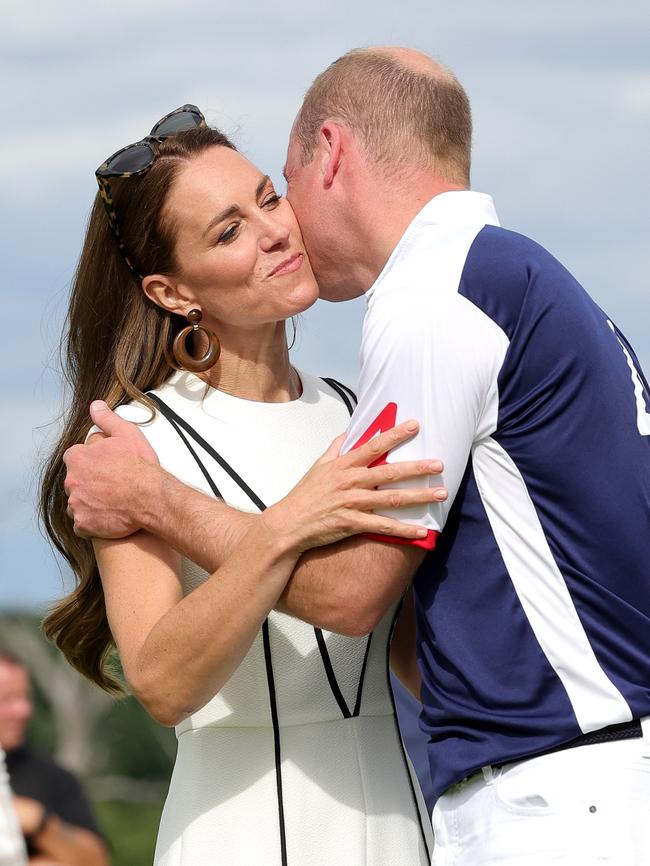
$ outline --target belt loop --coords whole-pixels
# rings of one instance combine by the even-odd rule
[[[488,765],[481,768],[481,771],[483,775],[485,782],[489,784],[493,779],[494,775],[492,766]]]
[[[640,719],[641,726],[642,730],[643,740],[643,751],[642,753],[644,757],[650,757],[650,717],[645,717]]]

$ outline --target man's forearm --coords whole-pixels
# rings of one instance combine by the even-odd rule
[[[218,569],[248,532],[258,515],[240,511],[195,489],[182,483],[174,476],[156,467],[155,471],[160,473],[156,488],[158,495],[149,496],[142,517],[142,527],[161,538],[171,547],[210,573]]]
[[[322,628],[342,634],[363,635],[372,631],[387,609],[402,596],[409,582],[423,558],[424,552],[418,547],[371,541],[359,536],[329,546],[311,550],[302,556],[276,608]]]
[[[109,861],[106,847],[97,835],[83,828],[73,827],[52,814],[49,818],[45,827],[33,841],[34,845],[39,852],[50,857],[54,860],[72,866],[108,866]]]
[[[280,533],[292,528],[296,533],[297,552],[317,548],[303,555],[279,603],[280,609],[330,630],[357,635],[369,631],[391,603],[401,596],[423,553],[409,543],[427,535],[426,528],[402,524],[394,518],[380,516],[384,511],[445,500],[447,491],[424,482],[422,487],[401,486],[404,480],[440,474],[442,467],[439,461],[420,460],[376,465],[377,458],[399,446],[417,432],[417,422],[407,421],[384,432],[345,455],[336,456],[340,443],[335,441],[285,499],[270,508],[263,518],[269,523],[269,512],[275,513]],[[180,482],[161,468],[152,449],[138,429],[103,406],[99,419],[96,405],[92,418],[108,436],[93,438],[90,445],[75,445],[65,453],[67,506],[77,534],[88,538],[123,539],[144,528],[210,573],[216,573],[261,517],[257,515],[238,511]],[[365,532],[409,540],[405,546],[367,541],[361,536]],[[338,539],[354,534],[355,539],[333,545]]]
[[[351,635],[368,633],[391,604],[400,598],[423,556],[419,548],[369,541],[359,536],[312,550],[302,556],[278,604],[278,609],[325,629]],[[143,516],[144,528],[160,537],[173,548],[212,574],[218,569],[238,545],[259,515],[239,511],[182,483],[162,470],[156,470],[161,473],[158,496],[151,500]]]

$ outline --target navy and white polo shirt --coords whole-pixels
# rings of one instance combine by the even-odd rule
[[[588,732],[650,714],[650,391],[631,347],[615,326],[560,263],[534,241],[499,227],[490,196],[466,191],[437,195],[412,222],[367,296],[359,401],[348,436],[348,447],[404,419],[419,418],[419,435],[389,455],[391,460],[441,457],[445,464],[444,481],[450,493],[448,502],[409,510],[406,519],[429,527],[429,553],[415,579],[423,708],[421,726],[430,736],[429,754],[436,795],[483,765],[502,763],[541,752]]]

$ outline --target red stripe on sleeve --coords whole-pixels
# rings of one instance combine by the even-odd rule
[[[407,545],[420,547],[427,550],[433,550],[436,545],[437,538],[440,533],[430,529],[426,537],[417,539],[409,539],[393,536],[369,533],[364,533],[362,537],[372,540],[385,542],[389,543]]]

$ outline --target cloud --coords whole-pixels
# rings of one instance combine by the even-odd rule
[[[640,117],[646,120],[650,113],[650,71],[646,70],[640,70],[638,72],[628,75],[622,90],[620,106],[624,112],[634,117]]]

